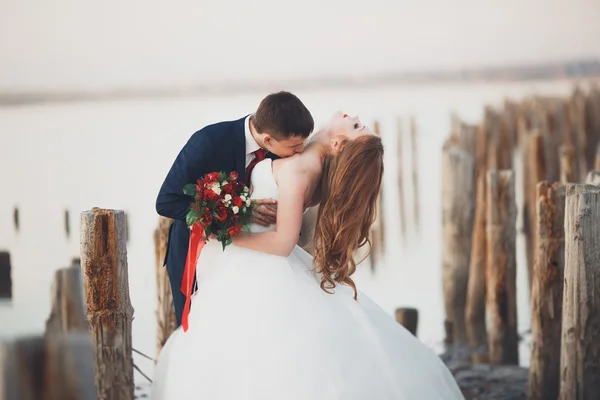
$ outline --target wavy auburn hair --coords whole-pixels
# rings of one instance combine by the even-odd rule
[[[325,161],[323,174],[321,180],[321,201],[313,239],[315,272],[322,274],[320,288],[330,294],[336,283],[348,284],[354,291],[354,298],[357,299],[357,288],[350,276],[356,271],[357,262],[353,259],[356,249],[368,244],[370,254],[371,246],[369,236],[370,228],[375,220],[378,194],[380,190],[383,172],[383,146],[380,136],[366,135],[344,143],[341,151],[336,155],[328,157]]]

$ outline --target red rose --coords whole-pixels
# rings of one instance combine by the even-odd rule
[[[220,173],[217,172],[207,173],[204,179],[204,182],[208,184],[214,183],[214,182],[218,181],[220,177]]]
[[[234,192],[234,186],[230,183],[226,183],[222,188],[222,193],[225,194],[233,194]]]
[[[232,203],[233,205],[238,207],[242,207],[243,203],[241,197],[237,196],[233,198]]]
[[[238,226],[234,226],[227,229],[227,232],[230,237],[232,237],[238,234],[241,230],[241,226],[237,225]]]
[[[213,201],[217,199],[217,195],[216,194],[212,189],[205,189],[203,193],[205,201]]]
[[[228,177],[229,182],[230,181],[235,181],[237,180],[239,176],[237,172],[235,171],[231,171]]]
[[[219,208],[218,208],[216,212],[219,217],[219,220],[222,222],[226,220],[227,218],[227,212],[226,208],[221,207]]]

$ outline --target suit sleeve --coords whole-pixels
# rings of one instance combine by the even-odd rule
[[[188,184],[193,183],[203,175],[209,172],[208,170],[211,154],[214,153],[212,143],[201,129],[191,137],[177,156],[160,189],[156,202],[156,210],[159,215],[178,220],[185,221],[186,216],[192,199],[183,193],[184,186]]]

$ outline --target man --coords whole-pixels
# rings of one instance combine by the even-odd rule
[[[274,159],[281,157],[288,157],[303,151],[305,139],[311,134],[314,128],[314,121],[309,111],[294,94],[284,91],[268,95],[261,102],[255,113],[235,121],[228,121],[209,125],[194,133],[177,156],[160,189],[156,202],[156,209],[159,215],[174,219],[169,231],[168,247],[164,262],[170,280],[177,323],[180,326],[186,296],[180,291],[188,249],[190,233],[185,221],[190,205],[190,197],[183,193],[183,186],[194,182],[205,174],[216,171],[237,172],[240,180],[249,182],[250,175],[255,164],[266,157]],[[275,223],[276,203],[271,199],[258,199],[259,206],[254,214],[254,222],[267,226]]]

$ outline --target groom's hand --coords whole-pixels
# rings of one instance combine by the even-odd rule
[[[276,223],[277,203],[274,199],[260,199],[255,201],[258,207],[253,210],[253,222],[263,226],[267,227]]]

